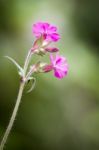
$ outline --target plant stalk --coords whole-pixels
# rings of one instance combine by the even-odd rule
[[[0,150],[3,150],[4,148],[4,144],[5,146],[6,142],[11,130],[14,123],[14,121],[16,117],[18,111],[19,105],[21,101],[22,95],[24,88],[26,82],[24,80],[22,80],[20,84],[19,91],[15,106],[10,120],[6,130],[4,134],[3,138],[0,145]],[[24,74],[23,79],[25,78],[27,69],[30,61],[31,55],[31,50],[29,50],[28,54],[25,61],[24,68]]]
[[[5,132],[2,140],[0,146],[0,150],[3,150],[5,144],[9,135],[13,125],[15,118],[16,117],[19,106],[19,104],[20,104],[23,91],[25,83],[23,82],[21,82],[18,95],[17,99],[13,112],[10,120],[7,128]]]

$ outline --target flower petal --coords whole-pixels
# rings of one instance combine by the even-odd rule
[[[59,40],[60,38],[59,34],[55,31],[57,31],[57,27],[54,26],[49,24],[50,23],[44,22],[39,22],[35,24],[34,23],[32,30],[36,38],[38,38],[43,35],[45,39],[46,40],[55,42]]]

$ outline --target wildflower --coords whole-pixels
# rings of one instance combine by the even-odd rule
[[[24,89],[26,84],[27,84],[31,81],[32,84],[30,89],[27,91],[30,92],[34,89],[36,81],[35,77],[33,76],[35,72],[36,74],[44,72],[54,71],[54,75],[55,77],[60,79],[66,76],[68,72],[68,65],[65,57],[62,56],[58,54],[55,56],[51,54],[50,55],[50,64],[46,64],[46,62],[43,62],[39,60],[31,66],[30,67],[30,63],[32,55],[37,54],[41,56],[45,55],[48,52],[52,53],[54,52],[58,52],[59,50],[58,48],[54,47],[50,47],[48,46],[52,43],[50,42],[56,42],[60,39],[60,35],[57,33],[57,29],[56,27],[49,24],[50,23],[43,22],[39,22],[35,24],[34,24],[32,29],[36,39],[33,44],[31,49],[29,50],[26,58],[24,64],[24,66],[22,67],[12,58],[8,56],[5,57],[9,59],[9,60],[13,62],[16,67],[17,67],[19,75],[20,75],[21,79],[19,91],[17,98],[16,104],[13,111],[11,118],[8,125],[1,142],[0,145],[0,150],[4,150],[3,149],[6,143],[8,137],[10,133],[12,128],[18,111],[19,105],[20,104],[23,92]]]
[[[50,65],[47,65],[43,68],[44,72],[48,72],[54,70],[54,75],[55,77],[60,79],[66,76],[68,72],[68,65],[65,57],[61,56],[58,54],[56,54],[55,58],[51,53],[50,57],[50,61],[51,61]]]
[[[53,26],[48,23],[44,22],[39,22],[35,24],[34,23],[32,30],[34,34],[36,37],[37,38],[39,38],[43,36],[44,40],[51,42],[54,41],[52,42],[57,42],[60,38],[60,36],[57,32],[57,27]]]

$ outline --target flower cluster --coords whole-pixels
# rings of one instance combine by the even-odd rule
[[[18,72],[21,78],[20,86],[18,95],[15,107],[14,108],[12,115],[7,128],[2,139],[0,146],[0,150],[3,150],[5,144],[12,128],[18,110],[22,95],[24,89],[26,84],[32,81],[32,85],[28,92],[31,92],[33,89],[34,88],[36,79],[32,76],[35,73],[43,72],[44,73],[52,71],[54,72],[54,76],[59,79],[61,79],[67,75],[68,71],[68,65],[65,57],[59,55],[59,49],[55,47],[52,47],[50,46],[52,42],[56,42],[59,41],[60,37],[61,36],[57,33],[57,29],[56,27],[45,22],[39,22],[35,24],[34,24],[32,29],[34,36],[35,34],[36,39],[32,46],[32,47],[28,52],[27,56],[25,60],[24,67],[22,67],[12,58],[8,56],[6,56],[7,58],[13,62],[16,66],[19,72]],[[47,53],[49,54],[50,62],[49,64],[39,61],[31,66],[29,65],[30,63],[31,58],[33,54],[41,55],[42,56],[46,54]],[[55,56],[54,54],[55,52]]]
[[[33,34],[35,35],[36,39],[36,41],[34,43],[32,48],[31,49],[32,52],[37,54],[42,55],[46,54],[48,51],[50,54],[50,64],[46,64],[42,65],[42,71],[44,72],[48,72],[53,70],[54,72],[54,76],[60,79],[66,76],[68,72],[68,65],[65,57],[64,57],[60,55],[59,54],[59,49],[55,47],[50,47],[50,45],[52,42],[56,42],[59,41],[60,37],[60,36],[57,32],[57,27],[54,26],[48,23],[44,22],[39,22],[35,24],[34,24],[32,28]],[[37,66],[39,66],[37,70],[41,70],[41,69],[40,65]],[[51,53],[56,53],[55,57],[54,54]]]
[[[5,56],[9,59],[15,64],[19,71],[19,75],[21,76],[21,81],[26,83],[27,81],[32,80],[34,81],[36,79],[32,76],[33,74],[34,73],[39,73],[43,72],[44,73],[52,71],[54,72],[54,76],[59,79],[61,79],[67,75],[68,71],[68,66],[67,61],[65,57],[60,55],[59,53],[59,49],[55,47],[51,46],[51,43],[59,41],[60,37],[60,36],[57,31],[57,28],[54,26],[48,23],[44,22],[39,22],[35,24],[33,24],[32,31],[35,37],[35,40],[33,44],[31,49],[28,52],[23,69],[15,60],[8,56]],[[36,54],[42,56],[46,54],[47,53],[49,54],[50,62],[49,64],[44,62],[39,61],[35,64],[29,67],[29,63],[33,54]]]

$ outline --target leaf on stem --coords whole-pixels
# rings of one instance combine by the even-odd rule
[[[36,83],[36,79],[34,77],[30,77],[28,80],[28,81],[32,81],[30,89],[26,92],[29,93],[34,89]]]
[[[19,75],[22,76],[23,76],[24,72],[23,68],[12,58],[8,56],[4,56],[7,58],[19,69]]]

